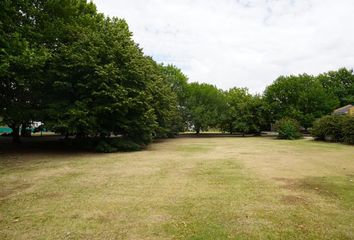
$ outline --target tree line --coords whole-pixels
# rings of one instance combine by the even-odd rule
[[[281,119],[286,118],[290,118],[296,121],[306,130],[312,126],[314,121],[323,116],[331,113],[334,109],[345,105],[354,103],[354,75],[353,70],[342,68],[336,71],[331,71],[315,76],[305,74],[285,76],[280,76],[270,85],[265,90],[262,94],[252,94],[245,88],[239,88],[235,87],[225,91],[208,84],[190,83],[183,92],[187,96],[183,103],[187,112],[184,122],[187,123],[187,128],[191,128],[197,132],[203,131],[212,128],[216,128],[224,132],[233,133],[250,134],[250,133],[257,134],[264,130],[270,130],[272,124]]]
[[[19,141],[19,127],[23,129],[32,121],[44,122],[47,129],[67,135],[74,135],[79,138],[94,136],[106,137],[112,134],[125,136],[137,142],[146,143],[150,142],[152,137],[162,137],[174,134],[179,131],[176,121],[179,116],[177,109],[177,99],[162,69],[152,58],[143,54],[142,50],[133,40],[127,24],[123,19],[105,17],[103,14],[98,13],[94,4],[85,0],[25,0],[19,1],[5,0],[0,2],[1,16],[0,89],[0,114],[5,124],[12,128],[14,141]]]
[[[150,57],[145,55],[139,45],[133,41],[131,33],[124,19],[110,18],[98,12],[94,4],[85,0],[23,0],[19,1],[3,0],[0,4],[0,87],[0,116],[4,124],[12,128],[14,141],[19,142],[20,128],[24,129],[33,121],[43,122],[46,128],[67,136],[104,138],[117,134],[139,144],[148,144],[153,138],[172,137],[181,131],[192,130],[198,133],[214,127],[228,133],[256,134],[269,129],[271,124],[285,116],[296,120],[306,129],[312,126],[313,120],[331,112],[334,108],[354,102],[354,72],[345,68],[314,76],[305,74],[294,76],[281,76],[265,89],[263,94],[253,95],[245,88],[233,88],[225,91],[206,83],[189,83],[187,77],[175,66],[158,64]]]

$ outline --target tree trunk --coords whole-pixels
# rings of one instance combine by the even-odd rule
[[[18,144],[21,143],[19,131],[19,126],[17,125],[15,126],[13,126],[11,127],[13,132],[12,133],[12,137],[13,137],[12,141],[14,144]]]
[[[31,132],[27,130],[28,124],[26,123],[22,123],[21,133],[21,137],[29,137],[31,136]]]
[[[196,128],[196,134],[199,134],[200,132],[200,128]]]

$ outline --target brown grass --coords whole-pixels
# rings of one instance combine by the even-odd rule
[[[0,155],[0,239],[264,239],[353,239],[354,215],[353,177],[354,173],[354,148],[350,146],[315,142],[308,139],[293,141],[284,141],[261,137],[256,138],[184,138],[167,140],[152,145],[145,151],[130,153],[104,154],[72,153],[5,153]]]

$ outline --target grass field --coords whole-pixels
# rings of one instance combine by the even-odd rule
[[[0,153],[0,239],[354,239],[354,146],[316,142],[309,139],[294,141],[283,141],[265,137],[247,138],[177,138],[153,144],[146,150],[132,153],[104,154],[74,153]]]

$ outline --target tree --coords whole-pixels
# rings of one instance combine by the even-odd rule
[[[222,131],[228,132],[232,134],[236,132],[241,132],[243,135],[247,133],[260,133],[261,130],[264,129],[267,123],[266,118],[266,113],[267,109],[263,100],[259,95],[252,96],[246,88],[232,88],[224,93],[226,102],[224,110],[221,116],[221,123],[220,127]]]
[[[187,95],[188,79],[183,73],[180,69],[173,65],[169,65],[165,66],[163,65],[159,65],[161,71],[164,77],[166,83],[171,89],[174,94],[176,94],[177,98],[177,105],[178,117],[180,120],[178,128],[179,131],[183,131],[187,129],[188,113],[186,103],[187,99]]]
[[[34,120],[40,108],[41,103],[40,93],[41,95],[40,87],[43,80],[43,68],[49,56],[48,50],[37,41],[41,37],[41,33],[36,31],[40,16],[37,12],[39,6],[39,2],[21,1],[13,1],[5,0],[0,2],[1,13],[0,16],[0,76],[1,80],[0,87],[0,114],[3,118],[3,122],[13,129],[13,142],[17,143],[20,142],[19,129],[21,125],[24,129],[30,121]]]
[[[212,127],[216,127],[219,121],[220,116],[220,112],[223,101],[223,97],[221,91],[214,86],[209,84],[201,83],[203,84],[195,83],[190,83],[187,88],[187,98],[186,103],[188,114],[188,125],[193,128],[198,135],[201,131],[205,131]]]
[[[79,20],[77,24],[65,28],[73,38],[67,40],[67,44],[63,45],[58,49],[55,57],[51,63],[51,74],[48,94],[46,122],[51,128],[80,137],[95,136],[108,136],[112,133],[129,137],[139,142],[146,143],[150,141],[156,125],[154,111],[151,105],[152,99],[151,87],[155,80],[151,70],[151,60],[145,57],[142,52],[133,41],[128,26],[124,20],[104,18],[98,15],[88,13],[88,16],[82,15],[76,16]]]
[[[105,17],[97,12],[95,5],[84,0],[66,0],[10,1],[6,0],[1,2],[1,23],[0,28],[1,34],[0,97],[0,113],[4,122],[14,129],[14,139],[18,141],[19,126],[35,120],[44,122],[47,128],[67,135],[74,135],[79,138],[86,137],[106,137],[112,134],[121,135],[140,143],[149,143],[153,136],[171,136],[179,131],[180,119],[177,109],[177,97],[171,84],[159,67],[151,58],[146,56],[133,40],[127,24],[123,19]]]
[[[227,90],[229,91],[224,92],[225,99],[224,110],[222,113],[221,118],[221,130],[224,131],[228,132],[232,134],[241,128],[242,123],[241,116],[242,118],[241,108],[244,102],[251,98],[250,94],[249,94],[247,89],[243,88],[235,88],[237,87]]]
[[[266,88],[264,95],[265,99],[269,105],[271,113],[272,121],[278,120],[284,117],[289,117],[298,121],[305,128],[310,127],[315,119],[331,112],[338,104],[336,97],[331,94],[328,94],[322,86],[318,79],[310,75],[304,74],[303,75],[293,76],[281,76],[272,84]]]
[[[179,110],[180,108],[178,102],[177,84],[171,84],[171,76],[167,75],[164,68],[160,65],[157,65],[150,57],[151,66],[151,70],[147,72],[149,73],[154,80],[152,83],[151,91],[152,99],[151,105],[153,106],[154,112],[156,116],[157,127],[156,127],[154,135],[159,138],[173,137],[179,133],[179,131],[183,129],[182,116]]]
[[[336,71],[330,71],[326,73],[321,74],[317,77],[328,94],[334,95],[338,98],[339,102],[339,106],[344,106],[348,104],[354,104],[354,76],[353,69],[349,70],[345,68],[342,68]]]
[[[73,26],[70,21],[64,28],[65,32],[64,36],[73,36],[66,39],[66,43],[57,48],[56,53],[50,64],[50,71],[51,75],[48,87],[46,115],[45,121],[48,126],[63,133],[83,137],[97,136],[106,137],[112,134],[121,135],[136,142],[146,144],[150,142],[153,137],[163,137],[175,135],[178,131],[180,120],[178,115],[176,94],[153,59],[144,55],[142,51],[133,40],[127,24],[124,20],[115,18],[105,18],[94,11],[86,11],[77,16],[77,20]]]

